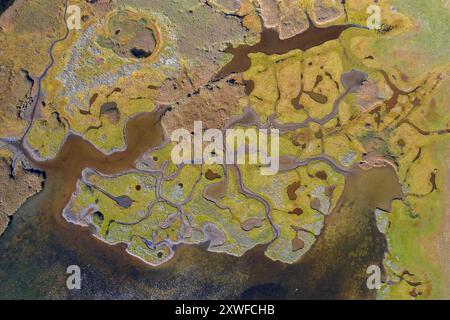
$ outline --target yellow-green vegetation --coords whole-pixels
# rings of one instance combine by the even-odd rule
[[[56,155],[60,147],[61,143],[66,135],[67,131],[67,125],[64,123],[56,112],[52,112],[48,117],[42,119],[38,119],[31,128],[31,129],[26,141],[29,146],[33,149],[38,157],[42,158],[46,158],[50,154]]]
[[[408,196],[405,203],[398,201],[394,202],[391,213],[388,218],[390,224],[387,233],[390,251],[385,260],[385,266],[388,273],[389,285],[382,288],[379,295],[383,298],[398,299],[417,299],[438,298],[446,291],[445,280],[446,275],[439,272],[439,255],[444,252],[427,252],[428,248],[434,250],[432,243],[436,242],[435,235],[439,228],[445,212],[436,206],[441,199],[443,194],[434,193],[420,199],[412,199]],[[422,213],[418,216],[414,216],[412,209]]]
[[[269,203],[272,209],[270,213],[274,220],[274,225],[280,230],[280,235],[269,247],[266,253],[272,259],[290,263],[297,261],[310,247],[315,241],[315,237],[320,235],[324,220],[324,215],[329,214],[335,205],[343,190],[344,179],[343,175],[337,173],[328,165],[322,162],[314,162],[305,167],[299,167],[298,169],[274,176],[260,176],[258,168],[247,165],[242,167],[244,183],[250,190],[264,197]],[[297,236],[305,242],[304,246],[297,249],[292,241]]]
[[[151,209],[163,215],[154,214],[154,223],[151,215],[135,225],[114,223],[103,237],[129,243],[128,251],[151,263],[157,264],[173,254],[169,245],[160,241],[195,243],[210,241],[209,250],[224,252],[239,256],[258,244],[270,243],[265,255],[272,259],[290,263],[297,261],[314,243],[324,226],[324,217],[331,213],[343,191],[345,180],[344,171],[359,162],[369,163],[374,159],[384,159],[395,165],[406,194],[405,199],[394,204],[392,212],[385,217],[390,223],[386,230],[390,251],[385,263],[390,277],[411,277],[422,283],[413,293],[413,297],[440,296],[439,273],[425,258],[430,251],[414,250],[414,246],[428,247],[418,240],[433,234],[443,216],[443,208],[433,206],[444,183],[438,164],[444,162],[433,154],[443,154],[436,147],[447,140],[444,130],[448,125],[443,101],[448,83],[445,77],[446,67],[432,68],[426,81],[422,76],[413,75],[408,80],[408,70],[398,70],[396,59],[381,58],[379,53],[387,50],[382,44],[394,41],[403,41],[404,34],[410,32],[411,20],[403,11],[398,12],[382,1],[380,7],[390,12],[383,17],[386,24],[396,26],[378,31],[349,29],[337,40],[329,41],[305,51],[294,50],[282,55],[250,54],[251,66],[244,74],[244,79],[252,81],[254,85],[247,101],[265,123],[271,116],[280,124],[301,124],[295,129],[283,131],[280,137],[280,157],[296,158],[307,162],[273,176],[261,176],[259,165],[239,165],[239,172],[233,167],[185,165],[178,169],[170,160],[171,144],[151,152],[138,164],[138,168],[162,175],[161,197]],[[122,89],[108,92],[106,87],[97,87],[90,95],[97,94],[88,111],[100,115],[102,106],[113,101],[116,108],[127,116],[139,109],[139,103],[128,115],[121,108],[134,88],[136,95],[143,90],[140,82],[119,79],[117,87]],[[110,115],[104,119],[89,115],[93,121],[88,125],[99,127],[84,134],[92,141],[103,140],[105,148],[120,140],[120,134],[111,132],[111,127],[123,128],[123,123]],[[358,90],[347,93],[341,78],[353,68],[366,73],[368,78]],[[385,286],[380,292],[381,297],[410,297],[403,280],[395,284]],[[174,230],[179,229],[183,237],[150,226],[159,225],[167,216],[172,216]],[[367,4],[348,4],[349,20],[356,21],[363,19],[357,13]],[[416,222],[425,216],[424,211],[438,211],[425,220],[423,228]],[[164,77],[153,70],[153,83],[160,83]],[[423,82],[419,88],[410,92],[411,86],[419,80]],[[207,169],[216,174],[210,180],[205,177]],[[142,74],[142,79],[152,73],[139,70],[134,75]],[[415,263],[426,265],[414,273]],[[335,111],[336,116],[322,121]],[[327,163],[323,157],[335,165]]]
[[[205,199],[203,193],[206,186],[218,181],[209,181],[203,178],[193,193],[192,200],[186,204],[185,210],[192,215],[193,223],[193,227],[199,229],[207,223],[211,223],[224,233],[224,239],[214,245],[210,245],[209,250],[220,252],[226,252],[233,255],[240,256],[253,247],[258,244],[266,243],[273,238],[272,230],[264,211],[264,206],[256,200],[239,193],[235,174],[232,170],[228,170],[228,180],[225,195],[217,204]],[[243,228],[243,224],[249,219],[257,219],[261,220],[260,226],[251,229],[246,232]]]
[[[174,203],[178,203],[188,199],[188,197],[192,190],[195,186],[197,182],[201,177],[201,169],[195,166],[185,166],[177,173],[177,177],[171,180],[166,180],[163,185],[162,190],[162,196],[168,200]]]
[[[103,218],[99,226],[99,235],[108,239],[109,235],[109,222],[114,221],[124,223],[132,223],[138,221],[147,214],[147,209],[150,203],[156,198],[155,193],[155,178],[148,174],[137,174],[133,173],[125,174],[115,177],[102,176],[96,173],[89,173],[85,179],[78,182],[77,191],[68,208],[72,216],[82,222],[84,218],[92,218],[90,217],[84,217],[81,213],[86,214],[85,210],[92,210],[91,206],[101,213]],[[130,198],[132,202],[130,207],[124,207],[112,198],[121,196],[126,196]],[[88,220],[84,222],[92,222]]]
[[[25,1],[17,1],[10,7],[6,13],[1,15],[0,20],[0,80],[2,87],[0,94],[0,136],[19,138],[28,123],[24,118],[24,113],[31,103],[33,80],[40,76],[49,63],[48,50],[51,43],[63,35],[65,26],[61,23],[64,12],[64,6],[61,1],[51,0],[29,0]],[[50,6],[53,10],[47,10]]]
[[[322,105],[303,92],[297,103],[293,99],[302,91],[309,91],[326,71],[332,75],[328,80],[337,79],[352,67],[368,73],[368,81],[359,92],[347,95],[341,103],[336,121],[331,120],[324,125],[310,124],[286,134],[299,150],[293,154],[303,159],[325,153],[346,167],[369,157],[378,157],[395,164],[406,194],[404,201],[397,201],[389,218],[390,226],[387,230],[390,254],[386,261],[389,278],[399,280],[380,291],[380,298],[423,298],[448,296],[446,269],[449,261],[443,262],[436,248],[445,246],[445,223],[447,177],[448,137],[450,118],[444,96],[449,91],[447,50],[448,34],[443,31],[449,18],[444,2],[438,1],[426,5],[418,1],[380,1],[383,26],[381,31],[351,29],[345,32],[338,41],[332,41],[306,52],[294,51],[281,56],[267,56],[261,53],[251,54],[252,66],[243,76],[255,83],[249,101],[264,119],[275,112],[279,123],[303,122],[309,116],[319,118],[331,112],[330,106],[342,92],[342,86],[337,90],[322,80],[323,84],[317,91],[330,99]],[[257,194],[263,194],[266,186],[271,190],[265,193],[274,208],[279,209],[274,203],[290,203],[279,198],[280,182],[293,183],[290,173],[271,177],[266,185],[263,177],[250,176],[251,169],[245,168],[243,172],[244,180]],[[292,215],[283,220],[282,210],[273,211],[274,220],[284,226],[280,239],[285,245],[274,242],[266,254],[275,259],[281,250],[293,245],[290,241],[296,231],[290,227]],[[365,10],[371,1],[349,2],[347,9],[349,20],[364,24],[367,17]],[[290,150],[292,146],[285,144],[281,150]]]
[[[164,241],[180,242],[178,231],[181,223],[180,216],[176,209],[160,201],[156,201],[156,180],[152,175],[143,173],[129,173],[117,176],[103,176],[93,172],[85,171],[85,178],[77,183],[77,190],[65,210],[66,218],[76,223],[84,225],[91,224],[97,228],[96,236],[112,244],[123,242],[128,244],[128,252],[137,256],[152,264],[158,265],[158,261],[164,261],[171,253],[171,249]],[[127,201],[122,202],[117,199],[124,196],[131,200],[131,206]]]
[[[447,266],[445,255],[446,236],[448,196],[448,158],[450,151],[448,147],[450,139],[444,132],[434,129],[441,128],[448,128],[448,113],[449,109],[441,92],[448,87],[448,79],[437,84],[432,82],[424,85],[421,91],[427,94],[419,107],[414,109],[407,118],[409,122],[404,123],[391,133],[388,142],[391,151],[399,163],[399,174],[407,195],[403,201],[396,201],[393,206],[392,212],[389,216],[389,227],[387,231],[387,235],[389,246],[389,254],[386,259],[385,264],[390,278],[394,284],[381,289],[380,296],[384,298],[395,298],[406,299],[417,298],[421,299],[434,298],[441,298],[448,295],[448,274],[444,271]],[[424,110],[443,115],[439,119],[431,117],[417,116],[417,114],[424,115]],[[430,87],[435,88],[430,91]]]
[[[349,64],[344,61],[344,54],[339,41],[329,41],[320,46],[311,48],[305,52],[295,50],[283,55],[273,55],[269,56],[262,53],[251,54],[252,67],[244,73],[244,78],[254,82],[254,88],[250,95],[250,104],[254,105],[257,111],[261,116],[266,117],[276,112],[280,123],[304,121],[308,115],[313,118],[319,119],[330,113],[337,98],[344,90],[340,84],[340,77]]]
[[[125,148],[124,130],[127,120],[134,115],[143,112],[151,112],[154,108],[155,89],[179,67],[176,59],[168,63],[160,63],[173,55],[173,44],[164,40],[171,37],[169,29],[160,28],[160,22],[147,10],[139,10],[128,6],[120,11],[114,10],[94,14],[88,4],[81,2],[80,7],[90,18],[82,26],[82,30],[69,32],[67,39],[57,44],[54,49],[55,62],[43,82],[46,104],[40,117],[34,124],[27,136],[28,143],[41,158],[51,158],[55,156],[65,136],[69,131],[85,138],[103,152],[108,153]],[[155,38],[155,44],[151,51],[151,55],[144,60],[128,54],[131,49],[145,41],[139,38],[139,32],[133,36],[127,36],[133,23],[145,23],[142,30]],[[49,139],[42,138],[53,134],[53,127],[48,125],[50,115],[56,113],[65,125],[64,135],[57,135]],[[107,103],[116,103],[116,109],[106,115],[101,108]],[[120,39],[106,39],[104,34],[108,34],[114,29],[113,35],[119,29]],[[130,48],[126,47],[127,39],[131,42],[127,44]],[[127,48],[121,49],[121,44]]]
[[[365,34],[352,37],[351,44],[354,54],[367,65],[384,70],[389,74],[395,75],[393,82],[403,89],[413,88],[421,82],[429,71],[448,61],[448,51],[445,44],[449,43],[450,37],[446,31],[450,18],[448,5],[445,1],[435,0],[426,2],[418,1],[385,0],[377,2],[381,9],[383,30],[389,30],[378,35],[373,31],[374,35],[369,37]],[[349,3],[348,13],[351,20],[364,25],[367,18],[364,10],[372,1],[356,1]],[[373,57],[370,59],[364,59],[369,56]]]
[[[286,263],[296,263],[315,243],[342,195],[347,174],[359,166],[365,168],[393,165],[404,192],[404,198],[394,201],[390,212],[376,210],[376,222],[387,238],[388,249],[384,261],[386,279],[378,292],[378,298],[400,299],[449,298],[448,262],[440,251],[448,251],[448,158],[449,152],[450,110],[446,95],[450,92],[449,33],[450,8],[447,0],[379,0],[376,4],[381,9],[381,30],[364,29],[368,16],[366,9],[373,1],[186,1],[146,0],[95,3],[79,0],[69,2],[79,6],[83,16],[80,30],[71,30],[65,39],[62,3],[54,0],[22,0],[0,17],[0,81],[8,83],[0,97],[0,138],[19,138],[25,132],[25,144],[40,159],[54,158],[69,134],[79,135],[107,155],[127,147],[125,131],[129,118],[159,108],[171,107],[164,120],[182,110],[182,120],[214,119],[216,103],[220,119],[210,122],[224,127],[226,114],[238,115],[249,106],[260,120],[247,126],[235,125],[234,129],[279,128],[280,171],[274,176],[261,175],[261,164],[186,164],[178,166],[170,159],[174,142],[146,151],[133,170],[108,176],[87,168],[64,212],[67,221],[95,227],[97,237],[111,244],[127,243],[127,251],[151,265],[159,265],[174,256],[174,245],[208,242],[209,250],[240,256],[261,243],[267,246],[265,256]],[[340,36],[305,50],[276,50],[282,54],[245,51],[265,37],[268,27],[279,32],[279,40],[304,32],[308,22],[306,12],[318,28],[337,24],[351,24]],[[245,52],[250,52],[246,71],[217,76],[243,43]],[[7,158],[6,168],[15,155],[0,148],[0,157]],[[239,101],[233,109],[227,102]]]
[[[399,178],[404,187],[405,197],[403,201],[394,201],[392,213],[388,215],[389,226],[387,232],[389,251],[385,264],[390,282],[381,289],[379,298],[404,299],[420,299],[448,297],[448,262],[442,252],[447,244],[445,237],[448,220],[447,213],[449,137],[449,108],[443,94],[449,90],[448,71],[448,33],[443,32],[449,19],[448,10],[443,1],[433,1],[425,6],[421,1],[382,1],[380,5],[389,13],[383,18],[385,22],[395,28],[381,36],[374,35],[368,36],[361,30],[353,36],[349,33],[344,34],[344,42],[348,43],[352,53],[373,70],[384,70],[390,82],[403,90],[411,90],[409,94],[402,91],[393,105],[383,104],[372,115],[366,114],[360,118],[360,123],[351,131],[359,134],[362,142],[371,149],[396,162]],[[363,126],[371,128],[364,133]],[[385,98],[395,94],[395,87],[392,93]],[[392,86],[384,81],[384,85]]]
[[[316,239],[315,235],[297,228],[298,221],[293,215],[287,216],[286,213],[274,209],[271,213],[275,224],[282,230],[278,238],[273,242],[269,246],[265,253],[266,256],[274,260],[278,260],[287,263],[292,263],[296,261],[311,248]],[[296,238],[301,240],[300,244],[296,244]]]
[[[260,53],[250,55],[252,63],[251,68],[243,74],[245,78],[254,82],[254,88],[249,97],[249,102],[263,119],[276,113],[278,123],[304,123],[309,117],[320,120],[332,112],[336,100],[343,94],[345,90],[340,81],[342,74],[350,70],[352,65],[347,59],[340,41],[336,40],[327,42],[321,46],[315,47],[305,52],[295,50],[284,55],[274,55],[270,56]],[[322,126],[317,123],[312,122],[280,138],[281,155],[289,153],[304,159],[325,153],[331,156],[345,166],[349,166],[360,160],[364,150],[357,140],[350,137],[350,132],[346,132],[346,126],[351,119],[361,114],[361,108],[355,105],[354,95],[349,95],[339,104],[338,117],[330,120]],[[369,70],[370,75],[381,81],[382,77],[378,74]]]
[[[27,0],[23,1],[19,1],[10,8],[10,13],[1,16],[0,42],[3,51],[1,57],[3,66],[11,64],[16,70],[20,70],[21,66],[26,66],[31,76],[37,76],[41,74],[49,62],[48,49],[53,41],[59,38],[64,34],[65,28],[63,23],[64,7],[64,2],[53,0]],[[35,40],[40,38],[40,42]]]
[[[142,170],[162,170],[165,165],[165,175],[169,176],[176,173],[178,169],[176,164],[172,161],[170,161],[171,155],[172,150],[175,144],[173,143],[169,143],[162,147],[155,150],[150,151],[143,155],[139,161],[137,161],[136,165],[137,169]]]

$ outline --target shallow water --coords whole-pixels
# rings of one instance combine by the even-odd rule
[[[248,55],[251,53],[256,53],[260,52],[269,55],[275,54],[280,55],[287,53],[292,50],[298,49],[305,51],[313,47],[318,46],[328,41],[337,39],[343,31],[351,27],[350,25],[339,25],[322,28],[318,28],[311,22],[309,28],[303,32],[293,37],[287,39],[281,40],[276,30],[266,28],[262,31],[260,41],[254,45],[241,45],[235,48],[231,44],[224,52],[234,55],[232,60],[223,67],[216,76],[217,79],[223,78],[233,73],[243,72],[249,69],[251,65],[251,61]],[[252,80],[244,80],[246,94],[250,94],[255,86]]]
[[[309,252],[297,263],[290,265],[272,261],[264,256],[264,246],[257,247],[239,258],[225,254],[208,252],[204,247],[183,245],[177,248],[175,258],[160,267],[151,267],[126,253],[123,245],[111,246],[93,237],[89,229],[70,224],[64,220],[61,214],[73,191],[83,168],[92,167],[105,174],[113,174],[132,168],[136,158],[149,148],[160,144],[163,140],[163,132],[156,114],[143,114],[129,121],[126,132],[128,149],[108,156],[104,155],[83,139],[73,136],[68,139],[55,160],[34,164],[46,172],[45,188],[41,193],[29,199],[14,216],[9,227],[0,239],[0,298],[29,298],[33,299],[54,298],[95,298],[189,298],[193,299],[220,298],[288,298],[292,299],[373,298],[376,293],[366,288],[366,270],[369,265],[381,264],[386,247],[386,240],[376,227],[374,212],[376,207],[387,208],[392,199],[401,197],[401,189],[394,170],[390,167],[378,168],[367,171],[354,168],[347,178],[346,187],[337,207],[325,221],[325,229]],[[236,57],[220,72],[219,76],[246,70],[250,62],[247,55],[251,52],[282,53],[297,48],[304,49],[338,37],[347,27],[342,26],[324,29],[312,28],[301,35],[280,43],[271,31],[265,31],[260,45],[227,50]],[[66,287],[66,267],[75,264],[81,267],[82,274],[82,290],[69,291]]]
[[[235,48],[230,45],[224,52],[234,55],[232,60],[220,70],[217,77],[221,78],[232,73],[236,73],[243,72],[249,69],[251,65],[251,59],[247,56],[251,53],[263,53],[267,55],[277,54],[281,55],[293,50],[298,49],[305,51],[313,47],[318,46],[328,41],[337,39],[341,33],[352,26],[349,25],[339,25],[322,28],[318,28],[311,23],[310,27],[303,32],[293,37],[286,39],[280,40],[277,30],[265,28],[261,34],[261,39],[256,45],[241,45]]]
[[[123,246],[110,246],[96,239],[89,233],[89,229],[67,223],[58,211],[52,211],[52,204],[61,203],[61,193],[54,188],[63,190],[67,180],[55,180],[52,187],[46,187],[43,192],[32,198],[15,214],[11,224],[0,240],[0,298],[175,298],[267,298],[271,299],[284,298],[294,299],[373,298],[375,293],[365,287],[367,266],[374,264],[380,265],[386,248],[385,238],[377,229],[373,212],[376,207],[387,208],[391,199],[401,197],[401,190],[394,170],[389,167],[367,170],[355,169],[349,176],[337,209],[327,218],[324,231],[310,251],[297,263],[290,265],[272,261],[263,255],[263,247],[258,247],[239,258],[224,254],[207,252],[202,246],[182,246],[176,249],[176,257],[161,267],[151,267],[125,253]],[[73,264],[80,266],[82,273],[82,290],[66,290],[66,267]]]

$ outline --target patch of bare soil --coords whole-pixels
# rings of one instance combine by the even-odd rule
[[[265,27],[278,30],[280,40],[290,38],[304,31],[310,26],[306,15],[304,11],[304,8],[300,7],[299,2],[295,0],[258,0],[261,16]]]
[[[203,121],[203,129],[212,128],[223,128],[226,122],[232,115],[237,113],[239,108],[239,99],[245,95],[245,88],[238,76],[231,76],[212,83],[208,83],[196,89],[188,79],[179,79],[168,86],[174,91],[181,91],[175,95],[179,97],[178,101],[171,103],[172,111],[166,113],[162,121],[163,126],[168,134],[170,135],[173,130],[180,128],[184,128],[193,132],[194,121]]]

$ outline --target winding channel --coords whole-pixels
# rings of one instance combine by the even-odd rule
[[[66,21],[68,4],[69,0],[66,0],[64,6],[64,16],[65,32],[62,38],[60,38],[51,43],[50,48],[48,49],[50,61],[48,65],[37,79],[37,91],[35,99],[32,108],[29,122],[22,136],[19,141],[20,144],[23,145],[24,140],[29,131],[33,125],[40,100],[42,92],[42,80],[46,77],[48,72],[55,62],[54,57],[53,51],[55,46],[60,42],[66,40],[69,34],[69,29]]]
[[[36,297],[52,290],[55,296],[84,297],[94,297],[94,291],[105,289],[103,297],[127,297],[127,292],[134,297],[160,297],[168,294],[172,298],[186,297],[186,283],[191,293],[187,296],[196,298],[217,297],[217,289],[211,290],[202,285],[203,277],[214,288],[220,288],[221,297],[246,298],[264,297],[276,295],[293,298],[336,297],[348,295],[368,298],[374,295],[363,287],[366,264],[380,263],[385,251],[384,238],[378,234],[372,211],[378,207],[386,207],[392,199],[401,196],[395,172],[388,168],[378,168],[372,171],[348,170],[340,166],[327,156],[323,155],[297,162],[299,166],[314,161],[325,161],[338,171],[349,175],[345,190],[334,212],[326,218],[324,232],[302,261],[290,266],[266,259],[259,249],[252,250],[240,258],[207,252],[198,246],[180,246],[180,254],[162,267],[150,268],[124,254],[122,245],[111,246],[93,239],[90,230],[67,223],[61,215],[86,167],[104,174],[112,175],[136,169],[135,161],[148,150],[164,144],[166,137],[160,121],[168,108],[158,108],[154,112],[139,114],[129,120],[125,128],[126,149],[105,155],[84,139],[73,134],[69,135],[55,159],[39,162],[34,160],[23,146],[24,138],[32,125],[41,95],[41,83],[54,63],[53,49],[56,44],[67,38],[69,32],[66,24],[66,35],[52,43],[49,49],[50,63],[38,79],[38,93],[34,102],[29,125],[20,141],[9,142],[26,156],[34,167],[46,173],[45,189],[21,208],[0,242],[0,278],[8,292],[0,292],[0,296]],[[338,37],[348,26],[329,27],[325,30],[312,26],[308,31],[286,42],[283,50],[292,50],[292,46],[306,49]],[[242,72],[248,62],[245,57],[253,50],[262,51],[277,47],[271,31],[265,31],[270,41],[257,46],[228,49],[236,57],[218,75],[223,76],[232,72]],[[85,266],[88,290],[78,293],[67,293],[63,285],[57,287],[58,283],[65,284],[65,267],[75,262]],[[265,199],[247,189],[243,183],[237,167],[239,188],[242,193],[263,203],[268,213],[271,206]],[[336,101],[331,113],[322,119],[309,119],[321,123],[336,114],[342,96]],[[160,172],[157,189],[158,201],[165,201],[160,195],[160,187],[164,177]],[[343,287],[340,269],[355,272],[343,275],[349,282]],[[290,130],[300,124],[286,128],[272,120],[270,126]],[[51,279],[37,294],[36,289],[43,283],[38,280]],[[242,276],[242,283],[232,283],[229,279]],[[346,252],[361,252],[359,257],[347,256]],[[386,183],[389,187],[381,188],[373,183]],[[171,289],[161,293],[159,288],[165,287]],[[181,204],[172,204],[182,212]],[[275,236],[279,233],[275,226]],[[299,274],[305,275],[300,280]]]

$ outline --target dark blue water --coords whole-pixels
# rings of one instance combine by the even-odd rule
[[[0,0],[0,15],[13,4],[15,0]]]

